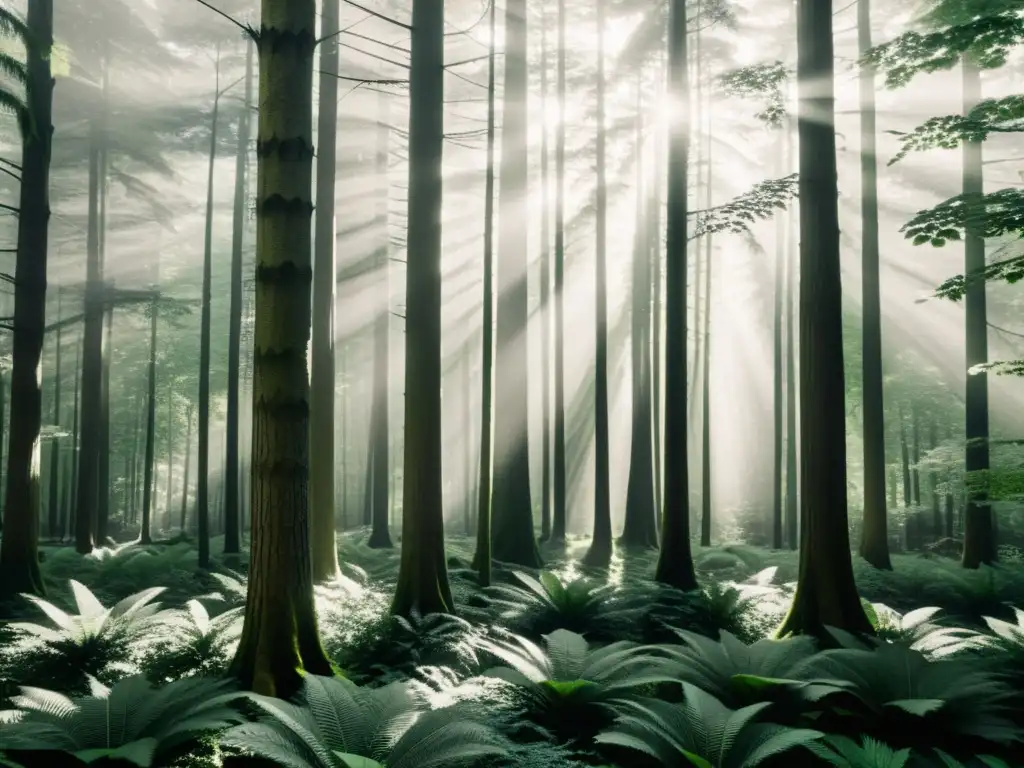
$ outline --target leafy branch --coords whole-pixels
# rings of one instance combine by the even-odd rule
[[[696,225],[690,239],[722,232],[741,234],[748,232],[750,224],[770,218],[776,210],[785,210],[789,201],[796,197],[798,189],[798,174],[793,174],[782,178],[766,180],[758,183],[749,190],[725,204],[692,213],[696,216]]]
[[[1011,133],[1024,131],[1024,95],[1014,95],[1004,98],[986,100],[978,104],[965,115],[955,115],[930,118],[910,132],[888,131],[900,138],[901,146],[899,152],[888,162],[890,166],[906,157],[911,151],[924,151],[932,149],[956,149],[965,141],[981,142],[986,140],[991,133]]]
[[[1010,51],[1024,39],[1024,18],[1010,10],[1002,13],[984,16],[961,24],[955,24],[938,31],[928,33],[908,32],[867,52],[860,61],[861,66],[872,66],[885,73],[885,85],[891,89],[907,85],[916,75],[950,69],[958,64],[964,54],[969,54],[978,67],[985,69],[999,68],[1006,63]]]
[[[900,229],[907,239],[912,239],[914,246],[929,242],[936,247],[941,247],[948,241],[962,239],[964,231],[969,227],[981,237],[992,238],[1009,235],[1024,237],[1024,189],[1007,188],[982,196],[974,201],[963,195],[957,195],[930,209],[919,212]]]
[[[743,98],[766,97],[767,105],[754,116],[773,129],[782,127],[786,114],[783,87],[791,74],[782,61],[774,61],[734,69],[722,74],[718,79],[719,85],[727,95]]]

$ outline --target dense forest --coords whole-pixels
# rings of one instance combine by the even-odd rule
[[[0,766],[283,766],[287,768],[738,768],[782,766],[1020,768],[1024,763],[1024,329],[1018,318],[1024,269],[1024,1],[1014,0],[20,0],[0,3]]]

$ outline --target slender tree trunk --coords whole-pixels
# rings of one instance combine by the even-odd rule
[[[211,138],[208,167],[206,211],[201,307],[197,431],[197,483],[196,508],[198,563],[200,568],[209,568],[210,562],[209,488],[210,394],[210,373],[211,339],[213,199],[220,95],[220,51],[219,46],[216,53],[214,98],[211,118]]]
[[[526,0],[507,0],[505,15],[505,76],[499,200],[499,241],[495,396],[492,551],[494,559],[527,567],[540,567],[541,561],[534,532],[529,467],[527,372],[529,368],[528,339],[527,243],[528,127],[528,61]]]
[[[289,698],[300,687],[302,671],[327,676],[333,672],[321,644],[314,605],[308,497],[309,443],[309,379],[305,353],[310,337],[312,178],[312,102],[315,37],[315,0],[262,0],[259,42],[259,123],[258,140],[256,308],[253,363],[252,520],[248,592],[239,649],[228,671],[258,693]]]
[[[185,534],[186,530],[191,462],[191,454],[192,422],[194,406],[190,401],[186,409],[186,431],[184,447],[184,460],[179,529],[182,534]]]
[[[166,452],[167,456],[167,482],[164,510],[164,514],[167,530],[172,529],[172,512],[173,472],[173,428],[174,424],[173,411],[173,388],[168,384],[166,396],[167,402]]]
[[[336,231],[335,214],[337,138],[339,0],[326,0],[322,4],[317,142],[316,177],[315,240],[312,313],[310,404],[310,450],[309,505],[313,579],[318,583],[336,579],[339,569],[335,532],[334,497],[335,325],[336,287]]]
[[[80,395],[80,375],[82,367],[82,349],[83,343],[81,335],[76,344],[76,353],[73,406],[72,425],[73,432],[71,456],[72,470],[70,474],[71,483],[70,488],[68,518],[68,536],[74,535],[77,523],[77,510],[80,509],[78,497],[79,473],[79,459],[80,447],[79,443],[80,427],[80,413],[79,409]],[[0,379],[0,395],[3,390],[2,381]],[[4,410],[0,402],[0,414]]]
[[[473,565],[478,571],[480,585],[490,586],[492,557],[491,548],[491,527],[493,462],[492,458],[493,442],[493,272],[495,156],[496,31],[497,3],[492,3],[489,12],[488,95],[487,100],[487,153],[486,168],[482,288],[481,401],[477,539]]]
[[[111,502],[110,453],[110,379],[112,360],[112,341],[114,280],[106,283],[109,295],[105,303],[102,351],[102,370],[100,392],[100,449],[98,459],[96,540],[101,547],[107,545]],[[101,217],[101,234],[105,228],[105,215]],[[101,260],[106,257],[101,248]]]
[[[148,380],[146,410],[146,425],[142,513],[140,544],[151,544],[151,529],[153,510],[155,455],[156,391],[156,352],[158,319],[158,302],[155,298],[150,308],[150,354],[148,368]]]
[[[471,365],[472,344],[468,338],[461,351],[460,360],[460,383],[459,390],[462,402],[461,417],[461,431],[463,445],[462,500],[461,506],[463,511],[464,533],[469,538],[473,533],[473,512],[475,507],[472,486],[473,469],[472,432],[472,411],[473,399]]]
[[[939,483],[937,471],[933,468],[928,471],[929,484],[931,495],[932,517],[932,527],[931,536],[932,540],[938,540],[942,535],[943,527],[938,487]],[[934,452],[938,444],[937,424],[933,413],[929,420],[929,449]]]
[[[50,442],[48,518],[48,535],[52,540],[60,537],[59,479],[60,469],[60,438],[54,437]],[[61,414],[60,410],[61,394],[61,363],[62,341],[61,325],[56,328],[53,412],[53,424],[56,428],[60,428]],[[59,323],[62,316],[62,292],[58,288],[58,305],[57,318]]]
[[[133,521],[136,519],[138,511],[139,470],[140,466],[139,456],[141,415],[143,408],[139,404],[137,400],[133,400],[134,421],[132,430],[130,496],[130,514]]]
[[[784,418],[783,381],[784,376],[783,359],[783,325],[785,321],[783,314],[783,297],[785,281],[785,223],[783,216],[776,216],[776,241],[774,271],[773,312],[773,467],[772,549],[783,548],[784,528],[783,488],[784,480]],[[780,131],[780,143],[776,173],[777,177],[786,176],[789,170],[785,167],[786,154],[783,150],[787,138],[784,131]]]
[[[240,479],[240,449],[239,440],[241,333],[243,294],[243,250],[247,207],[246,184],[250,135],[250,119],[252,103],[253,42],[248,40],[246,56],[244,108],[238,124],[238,140],[236,152],[230,278],[230,296],[228,342],[228,377],[226,421],[225,425],[226,459],[224,498],[225,531],[224,554],[233,555],[240,553],[241,538]],[[325,41],[325,47],[329,47],[332,41]]]
[[[661,409],[662,397],[661,374],[662,346],[662,242],[663,234],[661,217],[662,199],[662,172],[666,165],[664,154],[664,130],[659,124],[655,132],[653,157],[651,207],[648,234],[652,249],[651,322],[650,334],[651,342],[651,399],[655,511],[659,526],[662,512],[662,476],[663,456],[661,444]]]
[[[567,17],[565,0],[558,0],[557,98],[560,117],[556,135],[555,160],[556,189],[555,198],[554,255],[554,380],[553,403],[554,407],[552,513],[552,529],[550,539],[556,542],[564,542],[567,528],[566,444],[565,416],[564,307],[564,273],[566,242],[565,237],[565,190],[566,140],[565,107],[567,94],[566,73],[566,39]]]
[[[797,289],[798,269],[795,238],[796,230],[792,208],[786,212],[787,225],[786,252],[786,291],[784,312],[786,321],[786,493],[785,506],[787,545],[790,550],[796,550],[798,546],[799,528],[798,499],[798,432],[797,428],[798,402],[796,388],[796,362],[797,356],[793,299]],[[794,148],[793,121],[787,118],[787,173],[793,170],[792,156]]]
[[[541,224],[540,273],[541,373],[541,435],[542,439],[541,508],[541,539],[545,541],[551,538],[552,515],[551,460],[551,327],[550,304],[551,260],[550,202],[549,147],[547,124],[543,122],[541,140]],[[542,103],[546,104],[548,92],[548,66],[547,17],[546,12],[541,19],[541,42],[540,83]]]
[[[962,566],[974,570],[982,564],[991,564],[997,560],[997,545],[993,523],[993,511],[989,504],[985,474],[989,469],[989,413],[987,373],[980,372],[973,376],[967,373],[965,405],[966,429],[965,468],[968,475]],[[966,366],[969,372],[974,366],[988,362],[986,280],[975,280],[968,283],[965,295],[966,341]],[[962,192],[969,205],[977,206],[984,192],[982,142],[966,140],[963,144]],[[968,216],[965,243],[965,274],[976,274],[985,268],[986,252],[984,237],[976,217]],[[962,65],[963,113],[967,114],[982,99],[981,74],[976,64],[965,56]]]
[[[918,466],[920,459],[920,420],[918,402],[914,400],[911,406],[912,432],[912,467],[911,471],[913,498],[913,503],[915,507],[920,507],[921,503],[920,472]]]
[[[877,568],[888,570],[892,568],[888,550],[888,533],[885,492],[885,438],[879,260],[879,235],[877,177],[875,92],[876,74],[873,67],[866,65],[860,68],[861,203],[862,215],[862,333],[864,505],[860,555]],[[858,48],[863,53],[872,47],[870,0],[858,0]]]
[[[39,479],[41,410],[40,364],[45,332],[46,261],[49,216],[49,172],[52,135],[52,84],[49,53],[53,42],[53,0],[33,0],[28,7],[27,25],[33,36],[33,45],[29,46],[27,96],[36,129],[23,140],[16,269],[10,430],[2,539],[0,543],[0,590],[5,595],[24,593],[44,595],[45,589],[38,562]]]
[[[632,387],[631,420],[631,445],[624,525],[620,542],[627,547],[657,547],[657,519],[655,507],[653,474],[651,392],[650,318],[651,296],[651,244],[649,239],[648,214],[644,204],[646,192],[642,156],[638,153],[636,181],[636,207],[632,281],[631,334],[631,371]],[[637,119],[636,146],[643,147],[643,127],[642,80],[638,75],[637,88]]]
[[[711,298],[712,278],[713,234],[709,233],[705,236],[704,305],[702,339],[703,358],[701,362],[702,378],[701,467],[701,501],[702,507],[700,541],[701,547],[710,547],[712,530],[712,492],[711,419],[710,384],[711,375],[710,359],[711,341],[710,336],[712,303]],[[713,198],[713,184],[712,117],[710,99],[708,109],[708,140],[706,152],[707,174],[705,208],[711,208]]]
[[[405,395],[405,454],[403,504],[403,542],[416,542],[416,546],[402,546],[399,574],[391,610],[394,615],[450,613],[454,608],[445,559],[442,477],[442,392],[441,218],[443,187],[442,179],[444,75],[444,5],[431,0],[412,0],[409,136],[408,227]]]
[[[689,514],[689,482],[687,470],[687,404],[681,394],[687,390],[687,302],[686,293],[688,252],[687,233],[690,130],[689,117],[680,110],[673,113],[670,122],[668,157],[668,188],[666,234],[666,292],[665,389],[671,396],[667,397],[664,416],[665,466],[676,468],[666,476],[662,521],[662,545],[654,580],[686,591],[695,589],[697,584],[691,552]],[[668,26],[669,46],[669,94],[677,104],[689,104],[690,88],[687,67],[687,14],[685,0],[671,0]]]
[[[388,173],[390,138],[390,113],[387,94],[378,94],[378,117],[375,173],[379,186],[377,193],[377,223],[380,240],[377,255],[377,291],[378,309],[373,328],[373,390],[371,410],[371,439],[373,454],[373,491],[372,530],[368,545],[375,548],[392,548],[389,530],[389,478],[390,470],[389,443],[389,420],[390,290],[389,269],[390,261],[388,209],[389,205],[389,178]]]
[[[595,502],[592,543],[583,560],[586,565],[604,568],[610,563],[613,548],[610,501],[608,361],[607,299],[607,200],[606,165],[604,30],[605,22],[605,0],[597,0],[597,87],[596,199],[595,304],[596,317],[595,366]]]
[[[873,630],[861,606],[853,574],[849,542],[847,510],[847,476],[839,229],[834,107],[834,55],[831,0],[798,0],[797,13],[799,106],[798,111],[800,202],[800,293],[801,497],[803,525],[797,588],[790,611],[778,634],[803,633],[824,637],[826,625],[869,635]]]

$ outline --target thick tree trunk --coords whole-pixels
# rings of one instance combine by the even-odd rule
[[[989,504],[985,474],[989,469],[989,414],[987,373],[981,372],[974,375],[968,372],[965,393],[966,434],[965,467],[968,477],[964,532],[963,567],[973,569],[997,560],[997,545],[993,523],[993,511]],[[966,366],[969,371],[974,366],[988,362],[986,280],[969,281],[965,294],[966,344]],[[982,142],[966,140],[963,144],[962,193],[969,203],[975,206],[984,193]],[[985,240],[976,219],[968,216],[965,243],[965,274],[974,274],[984,269],[986,258]],[[982,99],[980,72],[976,64],[965,56],[962,64],[963,110],[965,115]]]
[[[800,202],[800,299],[801,497],[803,526],[797,588],[790,611],[778,634],[803,633],[824,637],[826,625],[869,635],[873,630],[862,609],[853,576],[848,533],[846,444],[839,230],[834,108],[834,54],[830,0],[797,0],[799,107],[798,111]]]
[[[240,481],[241,477],[239,417],[240,413],[241,343],[241,330],[243,307],[243,252],[246,214],[248,209],[247,180],[252,94],[253,60],[253,42],[248,40],[246,57],[244,110],[238,122],[238,142],[236,152],[232,231],[232,245],[230,275],[230,296],[228,342],[228,378],[227,407],[225,428],[226,458],[224,498],[225,530],[224,555],[240,554],[242,508],[240,504]],[[169,458],[168,471],[171,466]]]
[[[678,395],[687,391],[687,309],[686,286],[687,280],[688,156],[690,144],[689,117],[680,110],[673,113],[670,122],[668,157],[668,188],[666,234],[666,293],[665,390],[672,395],[666,399],[664,419],[665,465],[676,469],[667,473],[662,518],[662,544],[654,580],[684,590],[694,590],[697,586],[691,551],[689,515],[689,482],[687,470],[687,406],[684,398]],[[669,95],[679,104],[689,104],[689,79],[687,69],[687,16],[685,0],[671,0],[668,28],[669,42]]]
[[[888,570],[892,568],[888,550],[888,533],[885,491],[885,438],[879,262],[879,227],[877,179],[875,89],[875,72],[873,67],[865,65],[860,68],[861,205],[862,215],[862,334],[864,505],[860,555],[876,568]],[[863,53],[872,48],[870,0],[858,0],[858,48]]]
[[[32,0],[28,7],[27,24],[35,39],[29,49],[27,94],[36,129],[23,140],[15,292],[10,429],[2,540],[0,544],[0,590],[5,596],[21,593],[46,594],[38,562],[39,480],[41,409],[40,363],[45,332],[46,261],[49,217],[49,173],[52,132],[52,84],[49,53],[53,42],[53,0]]]
[[[595,500],[592,542],[583,560],[586,565],[604,568],[609,565],[613,549],[610,501],[608,360],[607,297],[607,198],[606,165],[604,30],[605,20],[605,0],[597,0],[597,85],[596,199],[595,298]]]
[[[373,325],[373,389],[371,409],[371,439],[373,455],[373,473],[371,481],[373,486],[372,530],[368,545],[374,548],[392,548],[389,530],[389,480],[390,468],[389,445],[389,421],[390,289],[389,270],[390,260],[388,211],[389,203],[389,179],[388,175],[390,136],[390,112],[386,93],[378,96],[378,115],[375,175],[378,182],[376,218],[380,243],[378,247],[376,269],[378,311]]]
[[[140,534],[140,544],[151,544],[151,529],[153,514],[153,505],[152,501],[155,490],[153,486],[155,464],[156,384],[156,352],[158,321],[158,302],[155,298],[150,308],[150,354],[148,368],[148,379],[146,409],[146,426],[143,489],[142,516]]]
[[[556,542],[564,542],[567,528],[566,443],[565,417],[564,310],[564,273],[566,242],[565,233],[565,191],[566,141],[565,106],[567,93],[566,72],[566,33],[567,21],[565,0],[558,0],[557,97],[560,117],[557,128],[555,154],[556,191],[555,196],[554,267],[554,361],[553,404],[554,408],[552,500],[552,529],[550,539]]]
[[[541,561],[534,532],[529,465],[527,373],[529,369],[527,264],[528,95],[527,0],[507,0],[505,15],[505,77],[499,201],[499,240],[495,394],[492,551],[494,559],[528,567],[540,567]]]
[[[473,566],[478,572],[481,586],[490,586],[492,563],[491,540],[493,460],[493,273],[495,157],[496,35],[497,4],[492,2],[489,13],[487,128],[487,153],[485,183],[484,233],[482,283],[481,406],[477,525],[477,537]]]
[[[339,567],[335,533],[334,484],[335,342],[336,270],[336,229],[335,216],[337,137],[339,0],[325,0],[322,4],[317,142],[316,177],[315,240],[310,358],[311,371],[310,392],[310,448],[309,507],[311,534],[313,580],[318,583],[336,579]]]
[[[442,477],[442,392],[441,217],[443,190],[442,159],[444,136],[443,106],[444,94],[444,6],[434,0],[414,0],[412,12],[409,133],[408,230],[405,396],[405,453],[403,503],[403,543],[399,575],[391,610],[396,615],[451,613],[454,607],[445,559]]]
[[[299,688],[303,671],[327,676],[333,672],[319,638],[313,591],[308,496],[309,379],[305,355],[310,335],[312,179],[312,101],[315,36],[315,0],[262,0],[259,42],[259,123],[258,140],[256,308],[253,361],[252,523],[248,590],[243,628],[238,649],[229,671],[257,693],[289,697]]]

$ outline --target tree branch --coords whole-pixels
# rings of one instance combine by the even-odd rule
[[[196,0],[194,1],[219,15],[233,24],[241,30],[255,42],[258,42],[259,35],[258,32],[246,24],[244,24],[223,11],[217,8],[205,0]]]
[[[412,30],[412,26],[386,16],[363,6],[351,0],[342,0],[347,4],[376,18],[394,25],[411,32]]]

